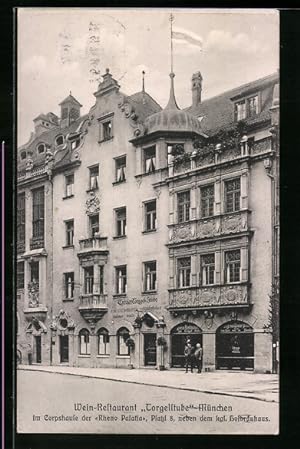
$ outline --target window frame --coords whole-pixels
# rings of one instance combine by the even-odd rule
[[[45,227],[44,218],[45,220],[45,197],[44,186],[42,186],[32,190],[32,239],[44,239]]]
[[[127,339],[130,338],[130,334],[129,330],[125,327],[122,327],[118,329],[116,334],[117,336],[117,355],[120,356],[129,356],[130,354],[130,349],[126,344]],[[123,338],[124,342],[125,343],[121,345],[120,342],[121,344],[120,339]],[[121,348],[123,348],[125,349],[124,353],[121,352]],[[125,337],[127,334],[128,336],[125,341]]]
[[[80,330],[78,334],[79,340],[79,355],[83,355],[90,356],[91,354],[91,349],[90,332],[85,328],[84,328]],[[84,337],[85,341],[82,341],[82,337]],[[84,350],[82,349],[85,348]],[[86,340],[87,338],[87,342]]]
[[[114,157],[115,163],[115,179],[114,183],[121,183],[126,181],[126,177],[127,159],[127,155],[125,154],[126,155],[119,156],[115,158]],[[121,176],[119,176],[119,178],[123,178],[122,179],[118,179],[118,170],[120,169],[123,169],[123,175]],[[125,160],[125,164],[118,167],[117,163],[118,164],[121,160]]]
[[[75,282],[74,277],[74,272],[65,272],[63,273],[64,277],[64,300],[73,300],[74,298]],[[68,277],[68,276],[72,275],[71,278],[72,278],[71,282],[69,282]],[[71,290],[71,296],[69,296],[69,287]],[[71,288],[70,286],[71,284]]]
[[[216,262],[215,253],[206,253],[200,255],[201,278],[201,284],[202,286],[206,286],[215,285],[216,281]],[[213,256],[214,260],[213,262],[205,262],[203,258]],[[212,274],[212,278],[211,280],[211,276]]]
[[[115,294],[118,295],[126,295],[127,293],[127,265],[123,264],[125,265],[121,265],[115,266]],[[125,269],[125,275],[123,272],[122,274],[122,269]]]
[[[224,181],[224,212],[227,213],[233,213],[237,212],[241,210],[241,178],[242,177],[239,176],[225,180]],[[228,190],[228,186],[230,183],[237,182],[235,181],[239,181],[239,187],[231,190]],[[232,210],[228,205],[232,203]],[[229,203],[229,197],[231,197],[232,195],[232,201],[231,199]]]
[[[224,275],[225,284],[231,284],[240,283],[241,281],[241,250],[240,248],[238,248],[233,249],[224,251],[224,267],[225,277]],[[239,254],[239,258],[228,262],[227,258],[230,253],[236,253],[238,252]],[[233,272],[233,280],[231,280],[231,276]],[[238,272],[238,279],[236,279],[236,275]]]
[[[20,289],[24,289],[25,287],[25,262],[23,261],[18,261],[17,264],[17,271],[16,269],[17,274],[17,278],[16,282],[17,290]],[[19,267],[22,266],[22,268],[20,271]],[[21,279],[21,283],[20,281]]]
[[[149,145],[151,146],[144,147],[143,150],[143,173],[148,174],[150,174],[156,171],[157,168],[156,167],[157,158],[156,151],[156,145]],[[147,152],[150,152],[151,150],[154,152],[154,156],[146,157]],[[150,165],[147,170],[147,161],[150,160],[151,160]]]
[[[89,171],[89,186],[88,191],[92,191],[100,189],[99,188],[99,164],[95,164],[95,165],[88,167]],[[97,174],[93,175],[91,171],[95,170],[97,169]],[[92,180],[96,180],[94,181],[96,185],[94,187],[92,184]]]
[[[215,192],[215,187],[214,183],[210,183],[212,184],[208,184],[201,186],[200,187],[200,202],[201,218],[206,218],[213,217],[214,215]],[[204,196],[203,193],[205,189],[209,189],[212,188],[212,195],[210,195]],[[210,203],[212,198],[212,204]]]
[[[115,219],[115,237],[120,237],[118,238],[125,237],[126,237],[127,229],[127,210],[126,206],[122,206],[124,207],[121,207],[114,209]],[[124,216],[126,217],[124,218],[120,218],[119,215],[123,212],[125,212]],[[119,230],[119,226],[120,224],[120,228]],[[125,225],[124,223],[125,221]],[[119,231],[120,229],[120,233]],[[123,229],[123,233],[122,231]]]
[[[191,197],[191,191],[188,189],[178,192],[177,193],[177,222],[180,223],[184,223],[190,221],[190,217]],[[185,200],[181,202],[180,198],[183,198],[184,194],[185,196],[187,193],[189,197],[188,200]],[[181,207],[182,209],[182,219],[180,218],[181,216]]]
[[[153,232],[157,230],[157,201],[156,199],[152,199],[143,202],[144,208],[144,228],[143,232],[147,233],[148,232]],[[148,211],[147,209],[151,203],[155,204],[155,209]],[[149,218],[149,222],[150,224],[148,228],[148,217]]]
[[[191,287],[191,282],[192,278],[191,271],[191,256],[181,256],[176,259],[176,272],[177,284],[177,288],[186,288]],[[181,266],[179,266],[180,262],[184,260],[185,259],[189,259],[189,265]]]
[[[92,295],[94,291],[94,282],[95,276],[94,269],[94,265],[90,265],[83,267],[83,279],[84,283],[83,287],[84,295]]]
[[[21,244],[25,245],[26,237],[26,199],[25,192],[20,192],[22,193],[18,193],[17,198],[17,244]]]
[[[112,140],[114,136],[114,113],[110,113],[106,115],[98,118],[99,128],[99,143],[106,142]],[[111,125],[111,130],[110,135],[109,137],[105,137],[105,127],[109,122]]]
[[[99,213],[94,213],[96,214],[91,214],[88,216],[89,226],[89,234],[90,238],[95,238],[95,234],[99,234],[100,230],[100,220]],[[96,219],[94,223],[93,222],[94,219]],[[98,230],[95,230],[96,229]]]
[[[65,247],[73,247],[74,245],[74,227],[75,229],[74,223],[74,219],[64,220],[65,226],[65,236],[66,238],[65,243]],[[69,233],[72,232],[72,237],[73,238],[69,239]],[[72,228],[70,229],[68,229],[68,227],[72,222]]]
[[[70,198],[74,196],[74,173],[68,173],[66,174],[65,175],[65,197],[63,198]],[[68,186],[72,186],[71,188],[71,192],[68,192]],[[68,182],[68,178],[72,178],[72,182]]]
[[[101,356],[109,356],[110,354],[110,337],[109,332],[106,328],[102,327],[97,332],[97,354]],[[101,335],[103,337],[105,336],[106,338],[106,342],[105,340],[104,342],[105,338],[103,338],[103,342],[101,344],[100,339]],[[100,349],[101,345],[103,345],[104,349],[103,353]]]
[[[147,261],[143,262],[143,292],[149,293],[150,292],[156,292],[157,290],[157,261],[155,260],[150,260],[152,261]],[[155,264],[155,270],[151,269],[150,264]],[[149,266],[150,270],[148,272],[146,271]],[[148,285],[149,283],[149,287],[148,289]],[[154,276],[154,281],[153,279]]]
[[[30,268],[30,282],[35,282],[38,284],[39,284],[40,272],[40,265],[38,260],[34,260],[29,263]],[[34,277],[34,275],[35,274],[38,276]]]
[[[56,146],[60,146],[64,144],[65,140],[65,139],[63,134],[60,134],[56,136],[55,140],[55,144]],[[58,139],[62,139],[62,143],[59,144],[57,141]]]

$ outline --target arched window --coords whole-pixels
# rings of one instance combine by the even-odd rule
[[[21,154],[21,159],[24,160],[26,159],[26,151],[22,151]]]
[[[121,327],[117,332],[117,349],[118,355],[129,355],[129,347],[127,347],[126,342],[130,335],[128,329],[124,327]]]
[[[42,143],[37,146],[38,154],[41,154],[45,152],[45,145],[46,144]]]
[[[98,354],[101,355],[109,355],[110,353],[109,334],[108,330],[104,328],[100,328],[102,329],[99,329],[97,334],[98,336]]]
[[[62,145],[64,142],[64,136],[62,135],[58,135],[60,136],[57,136],[55,141],[57,146]]]
[[[83,355],[90,355],[90,334],[88,330],[86,329],[82,329],[79,333],[79,344],[80,354]]]

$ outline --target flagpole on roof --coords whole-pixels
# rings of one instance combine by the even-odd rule
[[[170,19],[170,43],[171,61],[171,73],[173,73],[173,38],[173,32],[172,27],[174,19],[174,17],[172,13],[170,15],[169,21]]]

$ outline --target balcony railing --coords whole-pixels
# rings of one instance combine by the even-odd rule
[[[44,247],[44,236],[40,237],[34,237],[30,239],[30,250],[32,250],[42,248]]]
[[[105,294],[82,294],[80,298],[80,304],[79,309],[87,308],[90,309],[107,308],[107,295]]]
[[[107,242],[107,237],[94,236],[94,237],[79,240],[80,250],[80,252],[99,251],[108,251]]]
[[[248,291],[248,284],[236,284],[234,285],[218,285],[198,287],[182,288],[169,290],[169,303],[168,310],[191,309],[225,308],[236,306],[250,306],[250,301]]]
[[[202,218],[184,223],[169,225],[170,230],[169,239],[169,243],[177,243],[191,240],[208,238],[230,234],[233,234],[248,231],[250,227],[249,212],[248,210],[242,210],[237,212],[224,214],[206,218]]]

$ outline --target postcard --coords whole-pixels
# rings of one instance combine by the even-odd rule
[[[17,277],[16,290],[16,427],[19,434],[203,434],[277,435],[279,431],[279,31],[279,11],[271,9],[40,8],[17,8],[17,220],[16,239]]]

